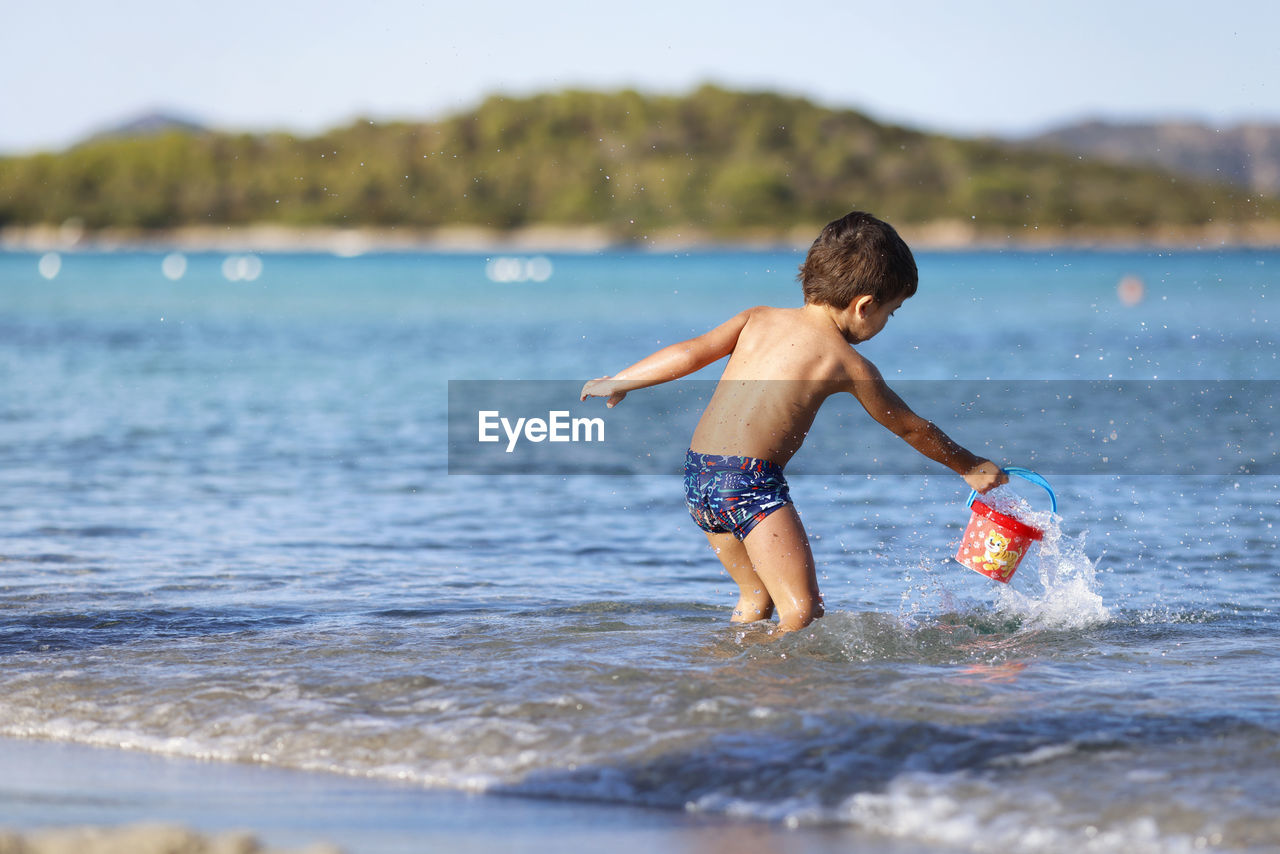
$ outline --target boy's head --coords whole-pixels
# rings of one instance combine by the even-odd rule
[[[799,275],[806,304],[821,304],[844,310],[857,297],[869,295],[880,305],[915,294],[918,282],[917,268],[910,249],[891,226],[867,213],[856,211],[826,225],[810,249]]]

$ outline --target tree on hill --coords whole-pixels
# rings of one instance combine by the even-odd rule
[[[707,86],[684,96],[568,91],[522,98],[490,97],[474,109],[431,122],[379,124],[365,119],[314,137],[215,133],[174,128],[150,135],[95,139],[63,152],[0,159],[0,225],[55,223],[78,217],[90,228],[160,229],[188,225],[253,224],[430,227],[458,224],[507,229],[535,224],[604,226],[623,238],[681,227],[726,237],[749,233],[783,234],[796,227],[812,228],[855,206],[871,210],[897,223],[962,222],[990,234],[1025,228],[1061,233],[1107,230],[1141,233],[1144,229],[1280,221],[1280,205],[1229,186],[1189,181],[1159,170],[1080,160],[1070,155],[923,133],[874,121],[856,111],[822,108],[805,99],[766,92],[738,92]]]

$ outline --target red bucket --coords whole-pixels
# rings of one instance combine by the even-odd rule
[[[1004,583],[1009,582],[1032,542],[1042,539],[1043,531],[1012,516],[995,510],[983,502],[975,500],[977,493],[973,491],[969,498],[972,514],[954,557],[961,564],[983,575]],[[1056,497],[1046,481],[1036,473],[1011,467],[1005,472],[1019,475],[1045,488],[1049,493],[1053,511],[1056,512]]]

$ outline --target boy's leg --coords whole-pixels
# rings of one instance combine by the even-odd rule
[[[731,621],[737,623],[745,623],[769,619],[773,613],[773,603],[766,586],[756,573],[743,543],[729,533],[718,533],[706,532],[709,543],[730,576],[738,585],[740,593]]]
[[[751,530],[742,542],[754,575],[761,581],[778,612],[780,631],[787,632],[802,628],[824,614],[817,582],[815,565],[806,534],[794,505],[789,504],[771,513]]]

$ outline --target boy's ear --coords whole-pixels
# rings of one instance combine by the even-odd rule
[[[875,301],[873,296],[869,295],[863,295],[856,298],[851,305],[856,315],[861,317],[865,316],[875,309]]]

